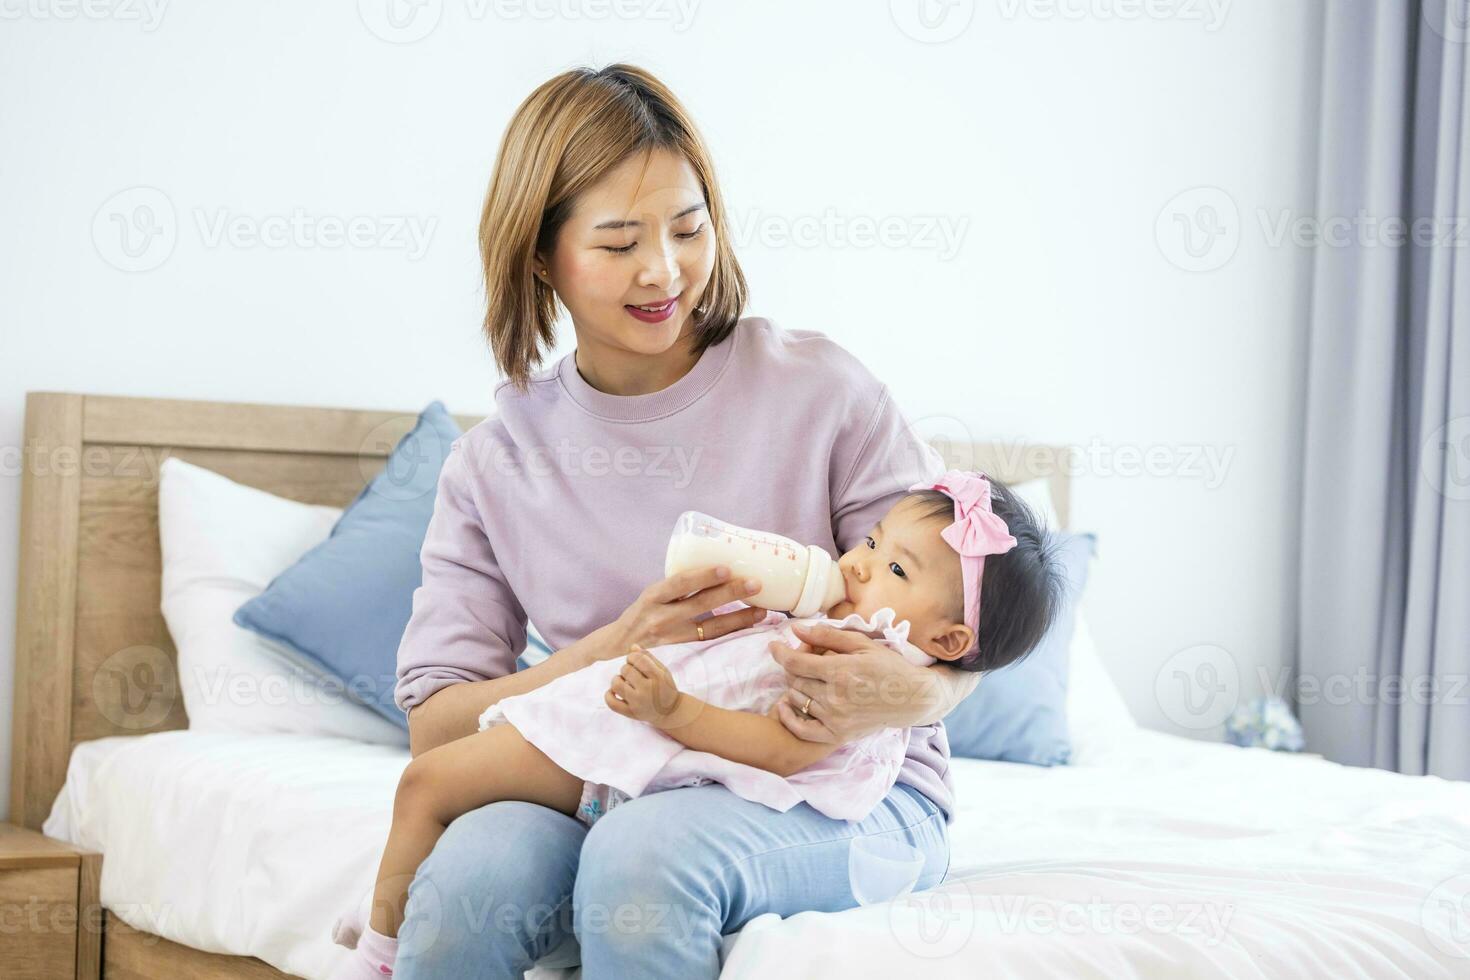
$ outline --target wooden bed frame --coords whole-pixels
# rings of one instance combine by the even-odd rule
[[[136,735],[188,727],[176,675],[154,676],[141,705],[125,678],[139,664],[175,666],[176,653],[160,610],[161,563],[157,519],[158,464],[171,455],[275,494],[308,503],[345,506],[382,467],[397,440],[412,427],[418,413],[32,392],[27,394],[22,495],[10,800],[10,822],[39,829],[64,781],[72,747],[78,742],[114,735]],[[288,976],[256,958],[205,953],[141,931],[105,915],[102,975],[108,980],[180,975],[206,980],[283,978]],[[952,465],[979,468],[1009,482],[1045,477],[1064,525],[1068,516],[1068,483],[1063,448],[993,444],[954,447],[936,443]],[[479,422],[479,417],[456,416],[463,429]]]

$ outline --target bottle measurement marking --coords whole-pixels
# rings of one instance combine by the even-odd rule
[[[785,543],[755,536],[733,535],[718,526],[704,522],[697,525],[696,530],[709,537],[722,536],[727,544],[737,544],[737,538],[743,541],[749,541],[751,550],[756,551],[763,545],[770,547],[772,555],[785,558],[790,561],[797,561],[797,551]]]

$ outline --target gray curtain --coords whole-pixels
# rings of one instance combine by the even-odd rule
[[[1466,67],[1470,40],[1470,3],[1465,0],[1335,0],[1326,4],[1317,217],[1357,220],[1351,240],[1315,246],[1309,347],[1301,536],[1298,708],[1310,749],[1340,762],[1460,779],[1470,778],[1470,470],[1470,130]],[[1397,244],[1392,217],[1407,222],[1406,242]]]

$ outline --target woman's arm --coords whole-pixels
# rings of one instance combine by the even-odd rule
[[[413,597],[412,613],[399,644],[395,703],[407,713],[411,753],[415,755],[477,731],[479,714],[502,698],[528,692],[594,661],[624,655],[632,643],[682,642],[696,637],[695,618],[757,591],[742,580],[731,580],[728,569],[697,569],[666,578],[647,587],[615,621],[562,648],[540,665],[516,673],[516,652],[525,645],[527,616],[506,577],[486,531],[481,509],[495,504],[476,498],[475,466],[462,437],[454,443],[440,473],[433,512],[420,553],[423,578]],[[765,614],[762,609],[745,608],[701,621],[704,635],[711,638],[746,628]]]
[[[454,683],[442,688],[408,712],[408,721],[411,755],[417,756],[426,751],[476,732],[480,715],[488,708],[502,699],[532,691],[563,675],[580,669],[595,661],[621,655],[628,648],[616,645],[618,638],[617,624],[608,624],[530,668],[492,679]]]
[[[477,730],[477,715],[513,685],[516,652],[526,643],[527,616],[502,568],[487,534],[476,489],[476,470],[463,436],[453,442],[439,475],[432,514],[420,552],[422,578],[412,597],[412,612],[399,643],[394,701],[407,714],[411,751],[414,756]]]
[[[728,569],[719,565],[677,573],[647,587],[618,619],[564,648],[531,668],[490,679],[452,683],[439,689],[409,712],[410,750],[414,755],[477,731],[479,714],[503,698],[526,693],[599,660],[622,656],[636,644],[684,642],[695,637],[695,619],[759,590],[759,582],[731,581]],[[747,628],[767,614],[764,608],[744,607],[704,619],[698,624],[709,639]]]
[[[734,762],[753,766],[786,777],[830,755],[836,746],[803,740],[790,733],[775,717],[720,708],[679,691],[667,667],[646,651],[631,652],[621,674],[614,679],[604,699],[616,713],[651,724],[690,749],[711,753]]]

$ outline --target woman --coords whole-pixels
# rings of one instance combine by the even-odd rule
[[[422,551],[423,577],[399,651],[397,703],[407,711],[413,753],[472,733],[488,705],[630,648],[726,634],[752,625],[763,611],[748,608],[706,615],[755,591],[716,568],[662,578],[663,551],[677,514],[692,508],[843,553],[911,486],[943,471],[939,456],[912,435],[886,390],[858,361],[824,336],[740,317],[747,290],[726,234],[723,204],[705,146],[673,94],[644,70],[617,65],[562,74],[538,88],[517,111],[503,139],[479,228],[487,292],[486,335],[506,380],[495,390],[497,413],[456,441],[440,476],[435,511]],[[535,962],[582,963],[587,977],[715,977],[722,937],[761,913],[845,909],[857,903],[849,871],[849,844],[865,837],[903,843],[924,857],[918,887],[937,885],[947,869],[948,750],[939,718],[974,686],[975,675],[908,665],[862,635],[817,629],[803,636],[810,652],[773,649],[792,679],[782,721],[802,739],[843,742],[886,726],[916,726],[899,784],[868,820],[835,822],[803,804],[783,814],[743,800],[717,785],[673,790],[626,803],[593,826],[527,803],[496,803],[456,819],[418,871],[399,933],[398,978],[519,976]],[[558,300],[573,320],[577,349],[547,370],[531,373],[553,342]],[[514,671],[530,617],[556,652],[537,667]]]

